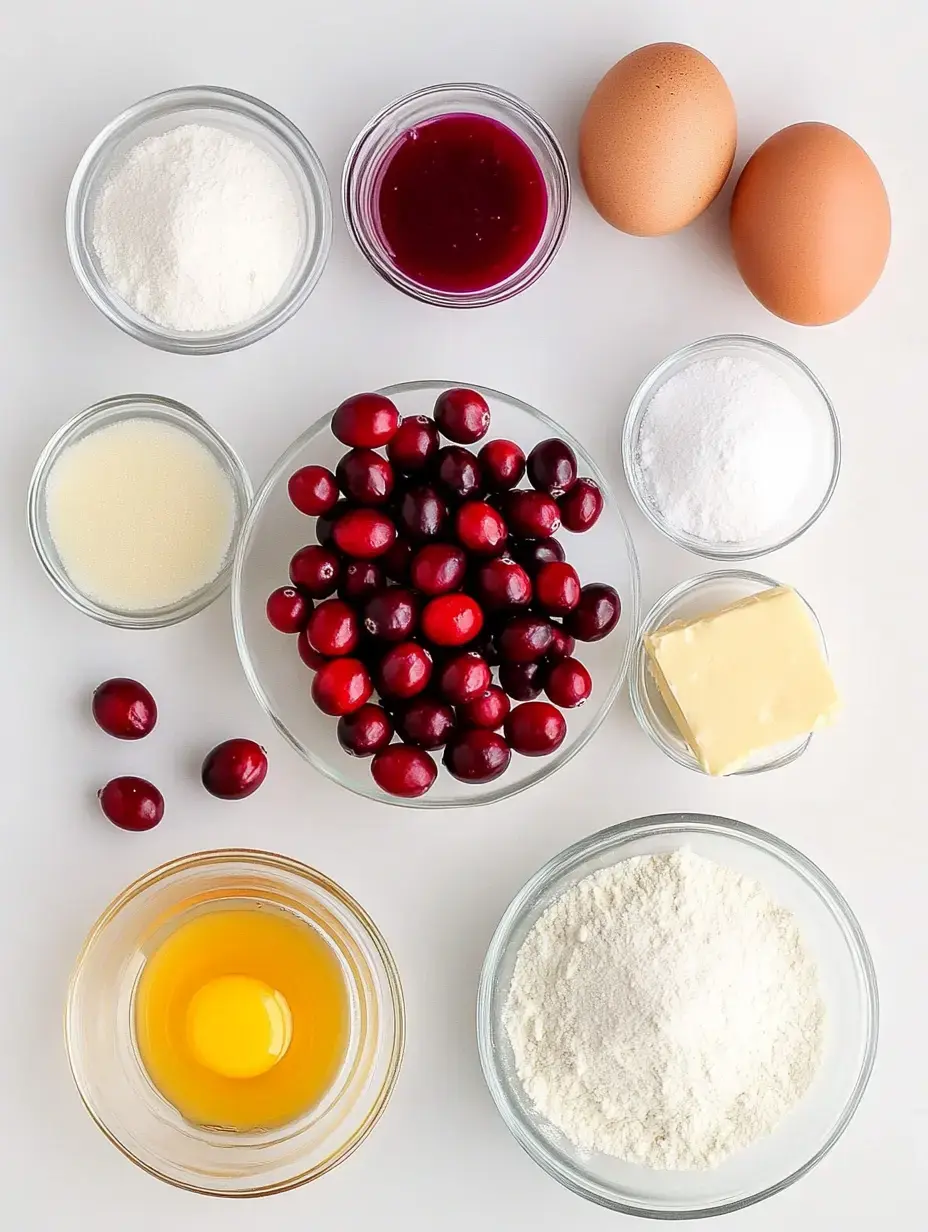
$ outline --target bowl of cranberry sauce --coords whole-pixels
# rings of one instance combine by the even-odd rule
[[[506,300],[532,284],[549,265],[565,236],[571,189],[566,159],[553,132],[532,109],[512,95],[484,84],[433,85],[396,101],[374,118],[358,137],[349,153],[343,176],[343,203],[349,230],[362,253],[387,282],[423,302],[450,307],[477,307]]]

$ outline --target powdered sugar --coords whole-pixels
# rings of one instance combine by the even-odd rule
[[[807,1091],[820,1061],[824,1034],[824,1011],[815,964],[804,945],[795,919],[755,881],[686,850],[634,858],[599,871],[570,887],[536,922],[518,953],[503,1022],[513,1049],[518,1075],[537,1112],[578,1147],[659,1169],[705,1169],[770,1132]]]

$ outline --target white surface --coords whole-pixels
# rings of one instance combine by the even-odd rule
[[[767,6],[735,0],[574,0],[341,1],[324,7],[294,0],[97,0],[6,3],[0,48],[3,93],[0,294],[5,613],[1,648],[4,842],[0,862],[0,1078],[2,1225],[20,1232],[285,1228],[503,1230],[606,1229],[622,1220],[557,1188],[511,1142],[482,1086],[473,1039],[474,990],[481,956],[500,913],[520,883],[559,847],[606,822],[677,808],[719,812],[774,829],[815,859],[845,892],[869,936],[880,976],[884,1029],[875,1075],[856,1120],[832,1155],[796,1188],[726,1221],[731,1232],[914,1231],[925,1226],[922,1186],[928,1167],[924,765],[926,656],[914,633],[926,607],[925,206],[925,6],[909,0],[837,6],[829,0],[780,0]],[[545,787],[506,805],[452,816],[406,815],[341,794],[287,751],[259,715],[236,662],[226,604],[162,633],[115,633],[73,612],[42,577],[26,538],[22,506],[31,465],[48,436],[78,408],[115,393],[148,389],[192,404],[226,434],[258,479],[283,447],[322,411],[356,389],[427,375],[477,381],[515,393],[563,421],[593,448],[618,486],[622,410],[641,375],[665,353],[705,333],[755,331],[798,351],[834,395],[845,435],[845,470],[830,511],[810,535],[761,566],[804,590],[822,619],[848,706],[843,722],[793,766],[768,776],[714,783],[671,765],[635,726],[624,695],[593,743]],[[884,176],[894,208],[894,250],[878,292],[848,321],[813,332],[772,319],[740,285],[726,246],[724,200],[684,233],[662,240],[630,240],[600,223],[578,190],[569,238],[552,268],[530,292],[501,307],[457,315],[414,304],[376,279],[338,224],[329,268],[307,306],[276,335],[240,353],[199,360],[156,353],[123,336],[86,302],[67,265],[62,219],[68,179],[85,145],[116,112],[145,93],[196,81],[251,91],[288,113],[317,147],[335,186],[349,141],[374,111],[399,93],[438,80],[485,79],[522,95],[550,120],[571,153],[583,100],[607,65],[636,45],[664,37],[693,42],[719,63],[740,108],[739,167],[757,142],[786,123],[818,117],[845,127],[869,150]],[[178,1193],[136,1171],[96,1132],[70,1086],[60,1033],[66,975],[86,928],[114,893],[153,863],[199,847],[238,843],[278,848],[321,867],[361,899],[392,942],[408,991],[409,1050],[396,1094],[378,1130],[352,1160],[316,1184],[256,1207]],[[262,735],[271,747],[271,776],[253,800],[231,806],[205,798],[195,768],[213,741],[234,734]],[[162,715],[156,734],[136,748],[118,745],[92,729],[86,699],[101,677],[136,674],[156,692]],[[150,836],[125,836],[100,821],[93,793],[113,772],[142,772],[163,786],[168,816]],[[642,560],[644,604],[701,564],[657,539],[623,493]]]

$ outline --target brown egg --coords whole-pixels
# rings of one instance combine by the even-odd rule
[[[865,151],[846,133],[825,123],[796,123],[774,134],[755,151],[742,172],[733,195],[730,219],[731,235],[736,263],[749,289],[768,310],[792,323],[808,325],[828,324],[852,312],[869,294],[881,275],[890,245],[891,223],[889,202],[880,175]]]
[[[711,61],[690,46],[673,43],[657,43],[637,49],[614,65],[595,88],[581,121],[579,140],[580,173],[591,202],[607,222],[626,233],[653,237],[675,231],[690,223],[715,199],[730,171],[736,147],[737,123],[733,99],[723,77]]]

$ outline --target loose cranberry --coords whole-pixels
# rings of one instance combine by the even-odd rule
[[[318,516],[326,513],[334,507],[338,498],[338,489],[332,472],[323,466],[309,465],[299,469],[291,475],[288,484],[288,494],[293,505],[301,512],[309,516]]]
[[[592,679],[588,670],[579,660],[569,657],[553,664],[548,672],[545,684],[545,691],[550,700],[558,706],[565,709],[578,706],[587,700],[592,691]]]
[[[148,781],[134,776],[121,776],[109,781],[100,791],[98,797],[103,813],[112,824],[125,831],[140,832],[150,830],[162,820],[164,812],[164,800],[161,792]]]
[[[499,645],[504,661],[513,662],[529,662],[539,659],[547,653],[551,646],[554,638],[553,629],[549,621],[539,616],[528,614],[513,616],[506,624],[499,635]]]
[[[316,705],[323,713],[334,716],[341,716],[355,711],[372,697],[373,687],[369,674],[360,660],[352,657],[341,657],[326,662],[318,669],[312,683],[312,698]]]
[[[202,783],[208,792],[218,798],[231,800],[244,798],[254,793],[262,784],[267,774],[268,762],[265,750],[253,740],[237,738],[225,741],[214,748],[205,758],[201,770]]]
[[[338,583],[340,570],[340,563],[337,556],[327,548],[315,545],[309,545],[300,549],[291,559],[289,570],[290,579],[295,586],[314,598],[325,598],[334,593]]]
[[[388,443],[397,430],[400,418],[396,407],[391,401],[382,395],[374,393],[362,393],[349,398],[340,404],[333,415],[331,425],[333,433],[339,441],[348,446],[375,449]]]
[[[501,515],[488,503],[481,501],[468,501],[458,509],[455,521],[456,536],[465,549],[475,554],[489,556],[499,555],[504,549],[508,533],[506,524]]]
[[[386,697],[396,699],[406,699],[423,691],[429,683],[433,668],[432,657],[426,649],[414,641],[406,641],[393,646],[384,654],[380,662],[378,677],[379,692]]]
[[[434,761],[428,753],[411,745],[395,744],[380,752],[374,757],[371,767],[372,774],[379,787],[389,794],[406,798],[419,797],[429,790],[437,775],[437,768]]]
[[[504,723],[504,733],[507,741],[513,750],[525,756],[545,756],[554,752],[562,743],[566,735],[566,722],[559,710],[548,702],[529,701],[514,707]]]
[[[514,491],[509,493],[505,505],[505,515],[512,532],[520,537],[535,538],[547,538],[555,534],[561,525],[560,511],[556,502],[545,493],[534,491]]]
[[[396,530],[391,520],[383,513],[375,509],[362,507],[349,510],[336,522],[333,533],[335,546],[347,556],[363,559],[376,558],[388,550],[396,539]]]
[[[523,477],[526,467],[525,454],[519,446],[510,440],[500,438],[488,442],[480,449],[478,457],[485,486],[491,490],[501,492],[515,487]]]
[[[411,562],[413,554],[413,548],[409,541],[399,535],[391,547],[380,557],[379,561],[382,565],[386,577],[392,581],[402,584],[409,580]]]
[[[266,605],[266,612],[269,623],[278,631],[287,634],[299,633],[304,626],[312,609],[312,602],[294,587],[280,587],[269,595]]]
[[[621,613],[621,605],[619,596],[615,589],[607,584],[593,583],[582,587],[578,605],[565,617],[564,624],[567,631],[579,641],[588,642],[598,641],[608,635],[617,624]]]
[[[458,723],[463,727],[476,727],[494,730],[501,727],[510,710],[510,699],[499,685],[491,685],[484,694],[458,707]]]
[[[390,718],[382,707],[372,703],[366,703],[353,712],[340,716],[336,730],[337,738],[342,748],[350,755],[358,757],[372,756],[388,746],[392,738],[394,730]]]
[[[472,651],[468,651],[454,656],[447,660],[441,668],[439,675],[439,689],[443,697],[449,702],[460,705],[474,700],[482,696],[488,688],[492,679],[490,667],[480,655]]]
[[[573,567],[564,562],[554,562],[541,566],[534,580],[534,594],[536,599],[547,612],[556,615],[563,615],[575,608],[580,600],[581,588],[579,578]]]
[[[444,745],[455,729],[455,715],[451,706],[435,698],[424,696],[417,696],[401,704],[396,711],[396,728],[403,741],[427,749],[435,749]]]
[[[467,561],[464,552],[458,547],[447,544],[428,544],[420,549],[411,560],[410,573],[412,584],[424,594],[432,596],[452,591],[460,587],[464,579]]]
[[[354,609],[342,600],[333,598],[320,603],[315,609],[309,619],[306,629],[309,644],[323,656],[330,657],[351,654],[357,645],[359,637],[359,625]]]
[[[411,475],[425,470],[431,459],[438,452],[440,441],[438,429],[434,422],[426,416],[407,416],[401,420],[396,432],[387,445],[387,457],[396,471],[404,475]]]
[[[496,610],[527,605],[532,599],[532,584],[525,570],[515,561],[502,558],[496,558],[483,564],[476,576],[476,588],[481,601],[488,610]]]
[[[478,604],[470,596],[456,593],[439,596],[429,601],[422,613],[421,626],[426,637],[435,644],[441,646],[459,646],[471,641],[481,630],[484,620],[483,614]]]
[[[434,410],[434,416],[442,435],[459,444],[471,444],[481,439],[488,431],[490,424],[490,409],[485,399],[476,391],[458,388],[444,391],[437,399]]]
[[[400,501],[397,513],[401,529],[414,541],[421,541],[437,538],[441,535],[447,518],[447,504],[433,487],[423,486],[408,490]]]
[[[580,533],[587,531],[596,523],[602,511],[604,502],[602,494],[597,484],[589,478],[580,478],[558,502],[564,527],[571,532]]]
[[[504,662],[500,665],[499,674],[500,685],[511,698],[520,702],[532,700],[540,695],[547,673],[547,665],[540,660],[526,662]]]
[[[110,736],[125,740],[138,740],[149,734],[155,726],[157,719],[157,707],[153,696],[145,686],[130,678],[114,678],[101,683],[94,692],[92,699],[92,714],[98,726]]]
[[[434,471],[435,478],[445,490],[458,500],[464,500],[474,496],[480,492],[482,475],[477,457],[469,450],[460,446],[452,445],[441,448],[436,457]]]
[[[346,500],[339,500],[329,511],[319,516],[316,521],[315,530],[317,542],[322,546],[329,548],[334,547],[334,527],[338,520],[353,507]]]
[[[576,644],[575,640],[561,625],[553,624],[553,642],[547,654],[548,660],[555,662],[573,655]]]
[[[565,561],[566,554],[561,544],[554,538],[519,540],[511,543],[510,550],[513,557],[524,567],[532,578],[544,564]]]
[[[328,660],[310,645],[307,635],[307,631],[305,628],[298,634],[297,645],[298,652],[304,664],[313,671],[319,670]]]
[[[385,575],[381,565],[386,557],[381,557],[379,563],[367,561],[349,561],[343,568],[338,589],[338,596],[347,602],[363,602],[385,586]]]
[[[460,733],[450,740],[443,756],[443,763],[453,777],[465,782],[482,783],[493,781],[505,772],[511,762],[511,751],[505,740],[497,732],[480,728],[471,728]]]
[[[546,493],[555,498],[560,497],[572,487],[577,478],[577,461],[573,450],[563,441],[557,438],[549,438],[536,445],[529,454],[527,464],[527,471],[530,482],[535,489]]]
[[[392,587],[384,590],[373,596],[365,603],[363,624],[366,631],[373,637],[390,642],[400,642],[408,639],[415,629],[418,613],[418,602],[416,597],[411,591],[398,587]]]
[[[394,483],[394,474],[390,463],[374,450],[363,448],[355,448],[343,455],[336,469],[336,478],[338,485],[345,497],[363,505],[375,505],[384,503],[393,491]]]

